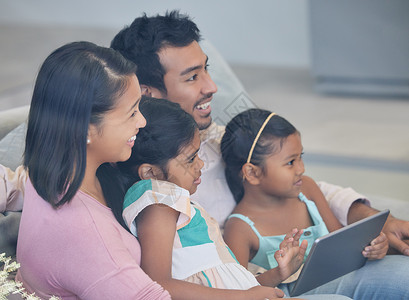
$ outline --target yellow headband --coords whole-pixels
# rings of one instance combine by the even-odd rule
[[[254,140],[251,148],[247,159],[247,163],[249,163],[251,159],[254,149],[257,143],[259,138],[265,127],[269,121],[275,114],[273,111],[266,119],[259,130]]]

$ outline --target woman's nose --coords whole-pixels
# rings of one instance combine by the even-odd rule
[[[137,129],[142,128],[144,128],[145,127],[147,123],[145,118],[141,112],[139,110],[138,112],[140,116],[137,119],[136,127]]]

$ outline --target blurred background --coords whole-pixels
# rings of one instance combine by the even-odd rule
[[[184,0],[164,1],[107,0],[69,1],[45,0],[0,0],[0,111],[29,104],[34,80],[40,64],[51,51],[65,43],[77,40],[88,40],[107,47],[114,35],[144,12],[151,15],[174,9],[189,14],[199,27],[204,38],[210,41],[226,60],[241,81],[250,97],[257,106],[275,111],[286,118],[297,127],[302,134],[305,152],[306,174],[317,180],[323,180],[343,186],[350,186],[374,200],[377,208],[387,207],[394,203],[404,203],[404,210],[393,211],[394,215],[409,218],[409,4],[407,0],[343,0],[261,0],[245,1],[221,0],[193,1]]]

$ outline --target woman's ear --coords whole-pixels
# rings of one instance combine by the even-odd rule
[[[164,175],[161,169],[158,167],[154,165],[146,163],[143,164],[138,167],[138,174],[139,176],[142,180],[147,179],[157,179],[162,180]]]
[[[92,143],[93,139],[97,134],[98,136],[98,130],[96,126],[92,124],[90,124],[88,128],[87,139],[87,143],[88,145]]]
[[[262,171],[260,167],[252,164],[253,163],[245,163],[242,167],[243,180],[245,180],[251,184],[254,185],[256,185],[260,183],[260,180],[262,175]]]

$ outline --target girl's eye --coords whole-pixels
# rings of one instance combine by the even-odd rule
[[[204,68],[205,70],[206,71],[207,71],[210,65],[208,64],[206,64]]]
[[[289,165],[293,165],[295,160],[292,160],[287,163]]]
[[[197,156],[197,154],[195,154],[192,158],[188,160],[188,163],[193,163],[195,159]]]
[[[131,115],[131,117],[135,117],[138,111],[136,109]]]

